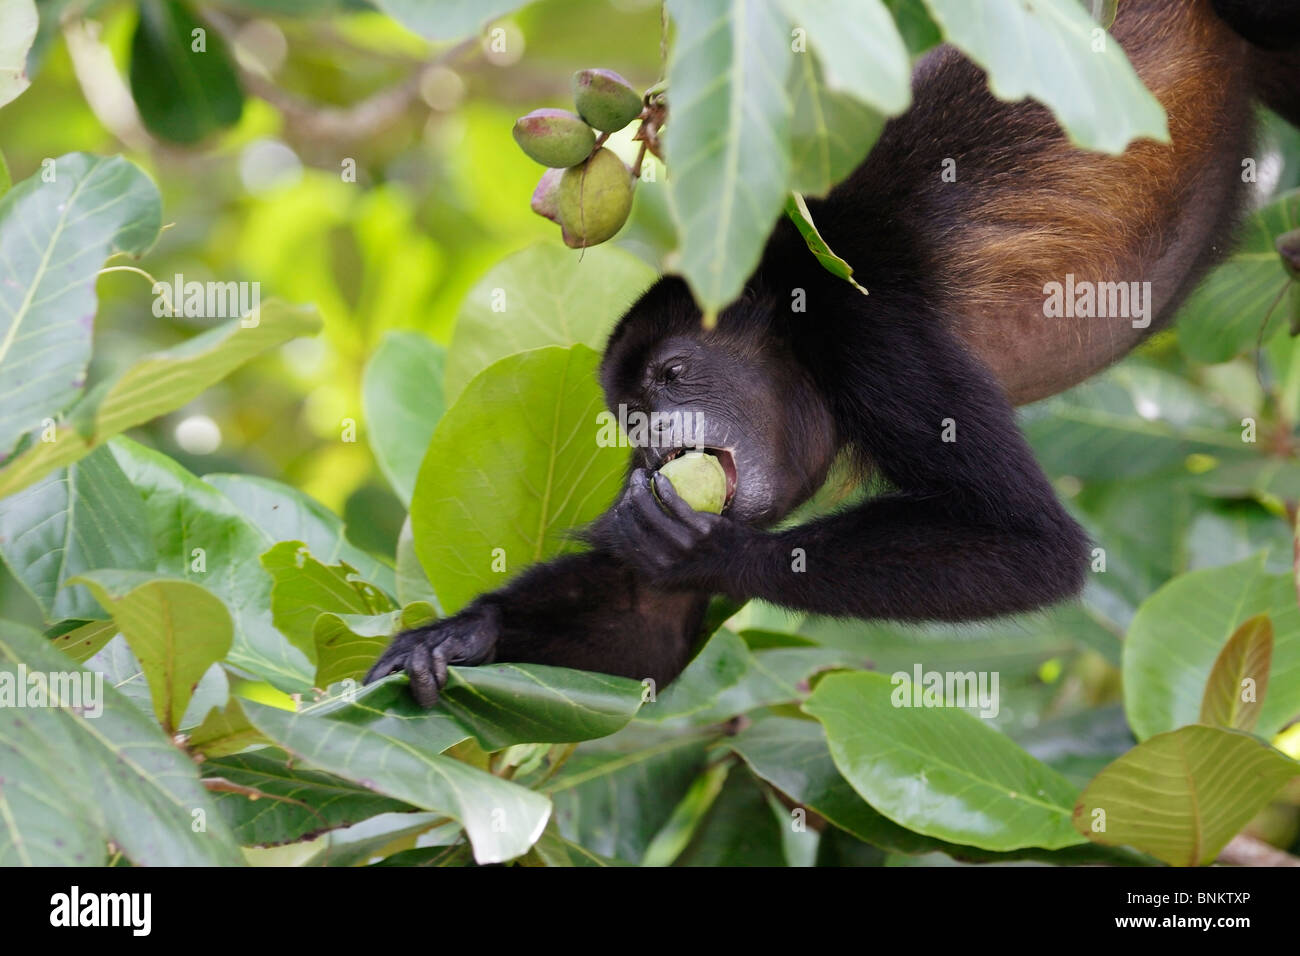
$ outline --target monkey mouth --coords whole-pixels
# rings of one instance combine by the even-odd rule
[[[729,449],[703,446],[696,448],[687,448],[681,447],[667,450],[659,460],[659,468],[688,451],[700,451],[716,458],[722,467],[726,478],[726,495],[724,505],[724,510],[731,502],[737,486],[737,471],[733,452]]]

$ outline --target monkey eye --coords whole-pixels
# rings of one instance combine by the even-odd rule
[[[684,363],[677,362],[663,367],[660,373],[660,377],[661,381],[666,383],[674,381],[679,378],[684,370]]]

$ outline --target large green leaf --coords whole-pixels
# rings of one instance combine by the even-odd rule
[[[205,28],[184,5],[174,0],[142,0],[131,49],[130,78],[132,97],[148,130],[163,139],[188,145],[237,122],[242,114],[243,94],[224,42],[216,30]],[[194,49],[196,30],[203,36],[204,49]]]
[[[69,701],[58,706],[0,707],[0,740],[5,750],[3,795],[0,799],[5,825],[0,827],[0,865],[94,866],[106,863],[111,840],[132,863],[151,866],[242,865],[242,860],[232,834],[199,782],[195,765],[163,735],[154,722],[115,691],[100,684],[102,714]],[[0,681],[14,681],[19,664],[30,673],[75,676],[84,688],[93,688],[92,675],[76,667],[37,633],[0,620]]]
[[[1291,574],[1268,574],[1261,554],[1232,565],[1195,571],[1175,578],[1142,604],[1128,632],[1123,651],[1123,679],[1126,713],[1139,740],[1197,721],[1206,686],[1218,655],[1234,632],[1249,618],[1267,613],[1273,625],[1273,650],[1268,692],[1259,709],[1257,732],[1269,737],[1300,713],[1300,615]]]
[[[469,732],[449,714],[437,709],[427,710],[417,705],[406,690],[405,681],[396,678],[360,687],[344,684],[330,689],[331,693],[302,709],[301,713],[366,728],[388,738],[405,742],[424,750],[440,753],[470,737]]]
[[[333,829],[348,826],[381,813],[406,811],[410,805],[375,793],[369,789],[328,774],[307,770],[294,766],[284,753],[273,747],[257,751],[208,760],[201,765],[204,779],[228,781],[233,787],[215,792],[214,800],[241,844],[265,846],[289,843]]]
[[[448,402],[454,402],[474,376],[498,360],[515,353],[551,345],[568,347],[579,343],[600,351],[618,318],[655,279],[655,272],[638,258],[614,246],[597,246],[584,250],[581,256],[557,244],[539,243],[516,252],[498,263],[470,290],[459,311],[446,366],[445,391]]]
[[[1040,461],[1049,474],[1067,474],[1086,479],[1113,480],[1142,476],[1180,463],[1191,453],[1206,453],[1228,458],[1245,456],[1250,448],[1241,442],[1240,418],[1234,419],[1211,396],[1170,373],[1130,363],[1065,394],[1027,407],[1023,412],[1026,433]]]
[[[890,12],[881,0],[780,0],[781,5],[796,28],[806,30],[807,38],[824,67],[826,86],[832,91],[849,95],[886,115],[897,115],[906,109],[911,99],[911,71],[908,51]],[[808,59],[811,53],[802,50],[797,58]]]
[[[225,657],[233,640],[230,616],[221,600],[203,588],[186,580],[157,578],[150,572],[102,570],[83,574],[74,580],[86,584],[113,618],[142,667],[149,684],[155,715],[168,732],[180,727],[191,697],[208,668]]]
[[[38,26],[38,15],[34,0],[0,0],[0,106],[12,101],[31,84],[27,72],[27,55],[36,37]]]
[[[492,751],[517,743],[571,742],[607,736],[621,729],[632,719],[641,703],[642,685],[632,679],[543,665],[503,663],[472,668],[450,668],[448,682],[442,694],[440,706],[473,733],[483,747]]]
[[[1215,661],[1206,683],[1198,723],[1249,732],[1255,728],[1267,689],[1273,649],[1273,630],[1271,620],[1265,615],[1259,615],[1244,622],[1229,639]]]
[[[403,503],[408,507],[424,452],[445,409],[443,389],[444,348],[421,333],[395,330],[387,333],[366,367],[363,378],[362,397],[365,426],[372,451],[381,470]]]
[[[575,547],[565,533],[597,517],[616,495],[626,462],[626,450],[597,446],[597,416],[605,406],[593,377],[599,356],[583,345],[567,349],[548,347],[503,358],[475,378],[440,423],[420,471],[411,510],[416,552],[445,610],[449,613],[531,564]]]
[[[26,179],[0,198],[0,258],[6,279],[0,283],[0,459],[9,454],[20,435],[45,428],[44,420],[57,417],[81,392],[86,376],[96,304],[95,281],[105,258],[117,251],[139,256],[152,247],[161,226],[161,202],[156,185],[137,166],[119,157],[103,158],[75,152],[58,158],[50,169],[55,179],[46,183],[39,173]],[[18,488],[0,478],[0,498]],[[41,443],[38,448],[53,449],[57,444]]]
[[[430,40],[456,40],[476,32],[491,20],[527,4],[531,0],[376,0],[376,6],[414,32]]]
[[[274,626],[271,613],[271,579],[259,565],[258,558],[273,542],[261,527],[247,518],[226,496],[166,456],[120,436],[109,443],[113,455],[143,500],[147,520],[140,525],[152,533],[157,571],[202,585],[223,600],[231,614],[234,630],[233,643],[225,662],[290,693],[302,692],[314,685],[310,657],[293,646]]]
[[[763,720],[730,740],[729,745],[748,763],[752,771],[803,806],[864,842],[895,852],[911,855],[938,852],[966,862],[999,862],[1028,859],[1060,863],[1097,861],[1134,863],[1096,847],[1077,846],[1056,850],[1029,848],[1002,853],[951,843],[908,830],[878,813],[856,793],[835,767],[821,723],[780,716]]]
[[[730,773],[721,791],[697,829],[689,846],[677,861],[677,865],[705,867],[736,866],[771,867],[787,865],[783,843],[783,830],[790,826],[790,817],[778,820],[774,814],[764,787],[746,770],[740,769]]]
[[[1149,738],[1104,769],[1082,793],[1073,814],[1077,829],[1092,840],[1104,844],[1134,846],[1172,865],[1193,866],[1212,862],[1227,842],[1267,804],[1287,780],[1300,774],[1300,763],[1245,733],[1193,724]]]
[[[792,190],[812,196],[824,196],[833,186],[852,172],[865,157],[884,128],[885,115],[861,103],[849,94],[833,91],[826,84],[820,64],[814,53],[794,56],[786,85],[793,107],[791,123]]]
[[[897,693],[911,695],[911,685],[904,682],[898,690],[887,675],[874,673],[832,674],[822,679],[803,709],[824,724],[835,764],[857,792],[880,813],[904,827],[945,841],[1001,851],[1030,847],[1061,848],[1082,842],[1069,823],[1077,792],[1064,778],[1020,749],[1013,741],[961,709],[942,707],[898,707],[891,698]]]
[[[755,266],[786,198],[790,177],[790,123],[792,108],[785,86],[792,56],[788,23],[778,4],[765,0],[666,0],[678,30],[667,73],[672,124],[667,137],[668,190],[674,218],[678,225],[682,270],[702,308],[718,310],[738,297]]]
[[[978,4],[964,0],[925,0],[925,5],[950,42],[987,71],[991,92],[1009,102],[1032,96],[1052,109],[1072,142],[1086,148],[1119,155],[1131,140],[1145,137],[1167,143],[1169,137],[1165,115],[1160,104],[1144,86],[1116,41],[1107,35],[1103,49],[1094,49],[1094,31],[1099,27],[1075,0],[987,0]]]
[[[407,740],[390,737],[370,727],[309,715],[293,714],[250,702],[243,706],[253,724],[302,762],[415,806],[447,814],[464,825],[478,863],[503,862],[525,853],[541,834],[552,810],[547,798]]]
[[[578,749],[546,788],[554,802],[557,827],[565,837],[602,856],[638,863],[660,828],[666,824],[705,762],[707,738],[696,736],[643,735],[635,725],[617,736]]]
[[[68,413],[69,425],[59,426],[53,442],[38,441],[12,458],[0,472],[0,499],[21,489],[59,467],[74,462],[115,435],[183,405],[248,360],[295,337],[315,332],[321,324],[314,309],[290,307],[269,301],[261,306],[258,322],[245,327],[240,319],[232,320],[204,332],[175,347],[140,358],[114,379],[102,383],[82,398]]]
[[[273,580],[271,603],[274,624],[278,630],[306,655],[316,661],[316,625],[321,614],[375,615],[394,610],[391,601],[378,589],[358,578],[356,570],[345,563],[328,566],[315,559],[301,541],[281,541],[261,556],[261,563]]]
[[[48,621],[103,618],[104,613],[85,587],[63,587],[72,578],[83,572],[103,568],[147,570],[154,568],[155,557],[142,502],[108,449],[102,448],[67,468],[57,469],[15,495],[0,500],[0,555],[16,579],[31,593]]]
[[[265,532],[271,541],[299,541],[306,545],[311,554],[323,562],[347,562],[364,579],[392,595],[396,589],[394,571],[391,567],[349,541],[342,520],[324,505],[294,487],[275,480],[247,474],[207,474],[203,479],[224,494],[248,519]]]
[[[1178,312],[1178,343],[1183,352],[1195,360],[1206,363],[1221,363],[1256,347],[1271,307],[1277,305],[1264,335],[1265,341],[1287,327],[1285,303],[1277,301],[1280,293],[1289,280],[1275,245],[1275,237],[1300,226],[1300,191],[1292,191],[1252,214],[1240,231],[1233,255],[1204,279]]]

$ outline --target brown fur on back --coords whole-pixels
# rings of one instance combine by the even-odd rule
[[[1249,48],[1212,11],[1207,0],[1123,0],[1113,31],[1142,79],[1166,109],[1171,143],[1137,140],[1120,157],[1086,151],[1070,145],[1047,110],[1033,103],[995,105],[985,121],[983,134],[1005,145],[994,149],[976,146],[956,155],[958,179],[968,183],[948,210],[948,227],[932,263],[963,336],[1003,382],[1014,401],[1024,402],[1054,393],[1085,378],[1123,355],[1167,318],[1228,244],[1242,196],[1241,163],[1250,142]],[[1044,317],[1045,284],[1065,281],[1067,274],[1093,282],[1152,281],[1155,315],[1150,329],[1134,329],[1129,319]],[[982,73],[951,50],[940,50],[918,72],[917,97],[944,97],[953,83],[983,81]]]

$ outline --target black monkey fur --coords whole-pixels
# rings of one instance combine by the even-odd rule
[[[990,96],[981,70],[948,48],[929,53],[915,69],[913,108],[890,123],[864,165],[810,210],[832,247],[854,265],[867,297],[821,269],[788,222],[777,227],[743,297],[707,332],[682,280],[663,277],[627,312],[610,336],[600,372],[610,408],[703,412],[704,446],[724,453],[736,481],[724,515],[694,513],[653,473],[673,449],[639,448],[623,494],[585,534],[592,550],[536,565],[451,617],[397,636],[366,679],[406,670],[417,701],[435,703],[449,664],[524,661],[583,668],[667,684],[690,660],[711,595],[756,598],[819,615],[957,622],[1034,609],[1076,595],[1087,574],[1090,543],[1059,502],[1015,425],[1014,405],[1063,390],[1117,359],[1172,316],[1179,303],[1228,248],[1248,194],[1240,169],[1252,146],[1252,104],[1260,98],[1289,119],[1300,119],[1300,0],[1124,0],[1113,33],[1168,112],[1172,144],[1135,143],[1121,158],[1083,152],[1070,146],[1045,108],[1033,103],[1005,104]],[[1155,320],[1137,329],[1131,319],[1050,320],[1043,315],[1044,284],[1069,272],[1100,281],[1151,281]],[[781,531],[768,530],[816,491],[839,453],[886,479],[891,489],[839,513]],[[945,159],[955,160],[956,183],[940,179]],[[807,311],[791,310],[798,289]]]

